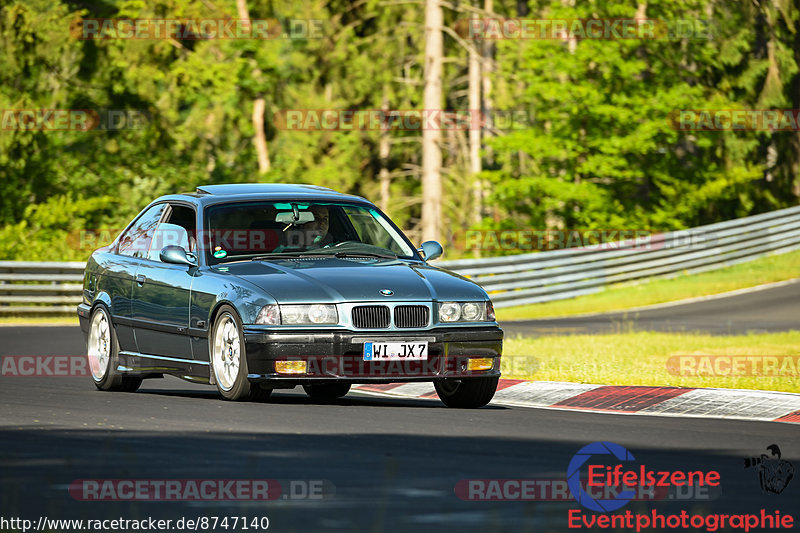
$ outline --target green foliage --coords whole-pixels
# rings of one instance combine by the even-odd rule
[[[106,221],[114,219],[113,211],[120,204],[116,198],[109,196],[103,196],[88,198],[73,198],[63,195],[51,197],[39,204],[31,204],[26,207],[21,222],[6,225],[0,229],[0,240],[4,254],[14,258],[45,261],[62,260],[86,260],[91,250],[86,248],[86,244],[95,242],[92,234],[86,228],[94,229],[104,227]]]
[[[763,193],[764,167],[757,154],[764,144],[754,134],[675,131],[667,118],[675,109],[727,109],[751,107],[768,99],[757,92],[765,82],[766,69],[756,61],[740,76],[736,72],[749,57],[742,52],[759,44],[746,39],[748,28],[717,26],[726,45],[726,54],[718,56],[718,40],[696,39],[679,41],[652,40],[580,41],[573,46],[557,41],[502,42],[498,84],[513,84],[520,89],[507,88],[509,97],[503,106],[510,110],[522,106],[532,111],[528,125],[492,140],[491,146],[498,155],[499,168],[487,173],[497,184],[491,199],[538,228],[554,221],[567,227],[623,225],[662,229],[679,228],[771,208]],[[626,9],[590,1],[566,9],[560,1],[548,6],[555,19],[635,17],[635,5]],[[668,20],[693,17],[716,5],[700,1],[676,9],[673,2],[647,3],[647,17]],[[786,59],[780,70],[787,76],[794,75],[797,65]],[[728,84],[748,90],[745,95],[719,89]],[[786,104],[772,95],[770,105]]]
[[[416,239],[421,207],[421,131],[286,131],[275,118],[284,109],[420,109],[422,99],[424,30],[420,5],[382,0],[309,2],[247,0],[251,18],[322,20],[322,38],[253,40],[79,40],[69,30],[78,18],[238,18],[236,1],[116,0],[94,3],[59,0],[0,0],[0,110],[39,109],[126,109],[147,117],[140,128],[105,131],[0,131],[0,259],[83,259],[87,250],[69,244],[76,230],[119,228],[157,195],[190,190],[202,183],[269,181],[314,183],[379,200],[380,142],[388,140],[392,149],[385,164],[391,178],[388,213]],[[707,19],[712,37],[641,40],[500,40],[495,44],[492,99],[496,117],[526,115],[484,142],[484,171],[479,178],[490,187],[483,210],[476,204],[466,157],[467,131],[443,132],[444,182],[443,214],[449,238],[468,225],[483,229],[604,228],[681,228],[797,204],[800,193],[800,136],[790,132],[677,132],[667,119],[675,109],[800,109],[798,12],[787,3],[724,3],[711,0],[653,1],[646,4],[646,17],[666,21]],[[637,4],[547,1],[496,5],[496,17],[559,18],[633,18]],[[452,31],[445,34],[444,109],[466,109],[467,52]],[[272,170],[259,175],[251,116],[255,98],[266,99],[265,130]],[[446,5],[445,25],[455,29],[477,3]]]

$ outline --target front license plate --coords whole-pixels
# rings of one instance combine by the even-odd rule
[[[401,342],[364,342],[363,361],[388,360],[427,360],[428,356],[428,341],[403,341]]]

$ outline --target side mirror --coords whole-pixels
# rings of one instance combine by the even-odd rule
[[[425,262],[433,260],[439,257],[443,254],[443,249],[441,245],[436,241],[427,241],[422,243],[421,247],[416,250],[421,253],[425,261]]]
[[[197,263],[195,259],[189,257],[186,252],[182,247],[175,245],[169,245],[162,249],[159,256],[161,261],[165,263],[176,264],[180,264],[188,266],[197,266]]]

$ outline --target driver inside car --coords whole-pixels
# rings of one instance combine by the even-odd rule
[[[305,231],[307,249],[312,249],[324,247],[334,242],[333,236],[328,233],[329,229],[329,211],[327,207],[322,205],[313,205],[308,209],[314,216],[314,220],[305,224],[302,229]]]

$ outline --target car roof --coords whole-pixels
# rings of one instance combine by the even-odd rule
[[[340,194],[329,188],[319,186],[304,184],[253,183],[239,183],[235,184],[206,185],[197,187],[197,194],[225,195],[242,194],[276,193],[287,192],[326,192]]]
[[[207,185],[197,187],[196,192],[170,195],[161,197],[156,201],[173,200],[188,200],[195,204],[205,205],[250,200],[314,200],[323,201],[338,200],[353,201],[358,203],[374,205],[362,197],[343,193],[324,187],[306,184],[250,183]]]

